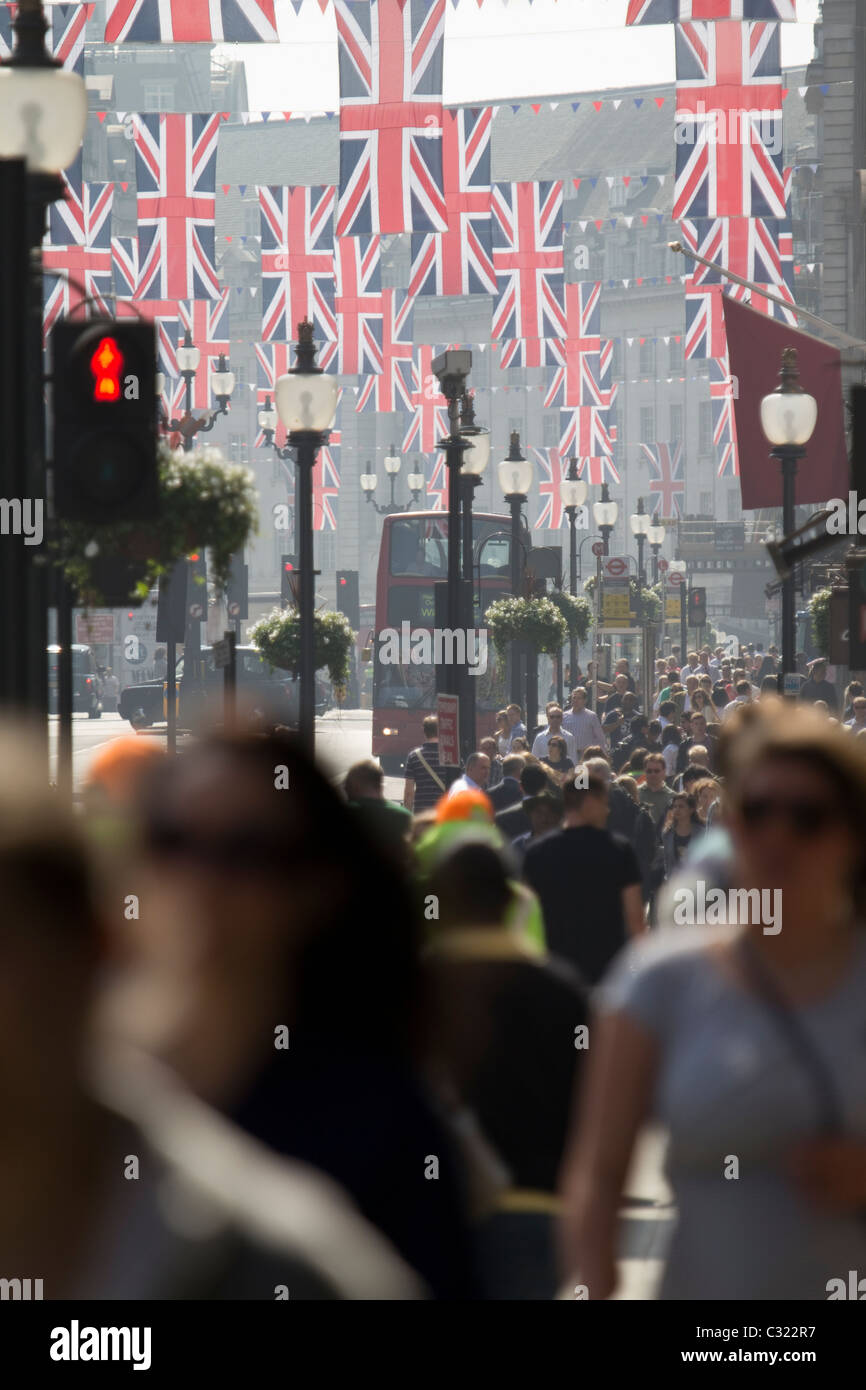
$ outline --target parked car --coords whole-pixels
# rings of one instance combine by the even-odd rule
[[[239,645],[236,650],[237,666],[237,701],[241,715],[259,710],[265,719],[294,727],[298,722],[298,685],[286,672],[270,667],[255,647]],[[222,670],[216,668],[212,648],[202,648],[202,678],[194,679],[186,675],[184,657],[179,657],[177,667],[177,720],[180,727],[188,728],[201,722],[221,722],[223,714],[224,675]],[[124,688],[120,696],[119,713],[135,727],[146,727],[167,721],[167,681],[161,679]],[[328,706],[328,690],[323,683],[316,681],[317,713],[324,713]]]
[[[72,644],[73,712],[86,712],[89,718],[94,719],[101,717],[102,711],[101,698],[102,688],[91,648],[83,644]],[[47,647],[48,668],[49,711],[57,714],[59,706],[59,660],[61,649],[59,645],[54,644]]]

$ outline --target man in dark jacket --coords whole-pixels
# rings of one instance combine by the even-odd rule
[[[519,779],[525,765],[523,755],[515,754],[510,754],[503,759],[502,766],[503,777],[501,782],[493,788],[488,790],[487,794],[496,812],[502,811],[519,804],[523,795]]]

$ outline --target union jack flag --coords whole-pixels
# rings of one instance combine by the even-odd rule
[[[792,326],[796,326],[797,318],[794,307],[794,299],[793,292],[787,284],[768,284],[758,285],[753,289],[733,283],[726,286],[724,292],[727,296],[742,302],[772,318],[778,319]],[[767,293],[762,294],[761,290],[783,297],[792,305],[790,309],[769,298]]]
[[[97,310],[107,315],[111,312],[103,296],[112,292],[112,267],[110,231],[113,194],[113,184],[85,182],[81,176],[82,160],[81,153],[64,177],[65,199],[51,205],[49,237],[43,248],[43,266],[46,273],[43,328],[47,335],[58,318],[67,315],[87,298],[92,298]],[[49,275],[52,270],[66,272],[59,278]]]
[[[430,467],[429,477],[427,478],[426,495],[431,504],[429,510],[436,512],[446,511],[448,503],[448,473],[445,453],[438,452]]]
[[[413,390],[412,395],[413,415],[403,441],[402,450],[405,454],[413,449],[428,454],[434,452],[440,440],[449,434],[447,407],[441,394],[438,380],[432,372],[432,361],[441,349],[431,346],[417,347],[412,367]]]
[[[796,20],[796,0],[629,0],[626,25],[655,24],[693,20]]]
[[[138,245],[136,237],[111,237],[112,264],[114,275],[114,294],[125,299],[134,299],[138,278]]]
[[[443,116],[443,173],[448,230],[444,232],[413,232],[411,246],[412,266],[409,290],[412,295],[459,295],[496,293],[496,273],[493,259],[490,163],[490,143],[493,114],[492,107],[479,110],[444,111]]]
[[[336,192],[334,187],[283,187],[263,186],[258,188],[260,207],[262,275],[262,336],[264,341],[291,339],[299,322],[306,318],[312,320],[317,337],[332,341],[338,337],[335,309],[335,275],[333,241],[333,214]]]
[[[267,398],[273,408],[275,397],[275,388],[277,379],[288,372],[293,364],[293,350],[291,344],[281,343],[255,344],[257,380],[257,411],[265,407]],[[287,434],[285,426],[277,419],[275,442],[280,449],[285,446]],[[259,429],[255,439],[254,447],[263,447],[266,443],[263,430]]]
[[[607,483],[620,483],[621,479],[612,459],[605,455],[578,458],[578,478],[590,485],[597,486]]]
[[[497,184],[493,185],[493,250],[497,279],[497,294],[494,304],[492,334],[493,340],[519,340],[522,345],[517,351],[522,366],[542,366],[556,350],[541,346],[544,340],[564,340],[567,332],[564,291],[563,245],[563,185],[560,181]],[[506,345],[501,365],[513,364],[516,355]]]
[[[558,529],[563,525],[564,505],[561,493],[561,483],[568,478],[568,459],[555,448],[541,449],[531,448],[530,452],[536,459],[540,467],[540,478],[538,489],[543,505],[536,521],[534,529]]]
[[[348,376],[383,371],[382,347],[383,341],[383,302],[380,265],[381,239],[377,236],[341,238],[336,244],[337,277],[335,306],[338,318],[337,371]]]
[[[686,245],[704,258],[721,264],[726,269],[744,278],[767,285],[787,286],[793,296],[793,242],[791,224],[787,219],[719,218],[684,220],[681,225],[682,238]],[[734,285],[715,270],[696,262],[691,278],[695,285],[724,284],[728,293],[733,292]]]
[[[132,42],[241,42],[278,41],[273,0],[107,0],[105,35],[105,43]]]
[[[442,66],[445,0],[335,0],[338,38],[340,82],[340,186],[337,225],[337,236],[406,231],[445,231],[448,226],[442,171]]]
[[[211,408],[211,371],[216,369],[220,355],[228,356],[230,351],[228,306],[230,290],[224,289],[220,300],[182,302],[178,303],[178,322],[179,342],[183,341],[184,332],[189,331],[193,344],[200,350],[200,360],[193,383],[193,409],[204,410]]]
[[[728,358],[726,353],[724,357],[712,358],[710,362],[710,390],[713,420],[713,438],[717,453],[719,477],[735,477],[739,474],[733,410],[733,384],[730,374]]]
[[[568,334],[565,343],[565,364],[554,371],[544,401],[545,408],[605,404],[601,397],[600,368],[601,341],[600,334],[600,314],[601,282],[586,281],[566,284],[565,291]]]
[[[83,75],[83,59],[86,24],[94,9],[94,4],[53,5],[49,7],[46,17],[50,23],[46,38],[51,55],[62,63],[63,68]],[[10,56],[14,46],[14,31],[12,26],[18,10],[18,4],[4,4],[0,5],[0,58],[6,58]]]
[[[714,357],[722,356],[727,349],[722,307],[722,290],[720,286],[696,286],[690,276],[686,282],[686,328],[684,354],[686,359]]]
[[[363,412],[371,405],[379,412],[390,413],[402,408],[413,409],[412,390],[412,367],[413,363],[412,320],[413,299],[407,293],[391,288],[382,290],[383,318],[382,373],[367,376],[356,403],[356,412]]]
[[[752,23],[689,23],[676,26],[677,61],[676,172],[673,218],[731,216],[784,218],[786,214],[782,146],[782,96],[778,24],[756,22]]]
[[[643,443],[640,447],[650,467],[649,491],[656,498],[652,514],[666,520],[681,516],[685,497],[682,443],[678,442],[658,442],[653,446]]]
[[[340,477],[336,456],[338,447],[336,442],[330,442],[319,451],[313,471],[313,527],[315,531],[337,530],[336,501],[340,486]],[[334,431],[331,439],[334,441]]]
[[[220,115],[162,114],[133,116],[137,177],[137,207],[139,230],[139,276],[136,298],[176,299],[219,298],[221,291],[214,260],[215,190],[216,155]]]
[[[613,453],[613,442],[605,420],[606,412],[593,406],[581,406],[576,408],[561,410],[560,414],[562,426],[559,451],[561,458],[575,454],[579,459],[590,457],[606,456],[611,461]]]

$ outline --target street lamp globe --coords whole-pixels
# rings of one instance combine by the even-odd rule
[[[332,427],[336,414],[339,390],[336,376],[327,374],[315,366],[316,350],[313,341],[313,325],[308,319],[298,324],[298,343],[296,349],[296,366],[276,380],[275,401],[280,420],[290,434],[322,434]]]
[[[407,481],[410,491],[414,494],[419,494],[424,490],[425,478],[423,472],[419,471],[414,471],[408,475]],[[417,468],[417,459],[416,461],[416,470]]]
[[[386,473],[393,475],[399,473],[401,466],[401,456],[396,452],[392,444],[389,454],[385,455],[384,464]]]
[[[786,348],[783,352],[780,384],[774,391],[763,398],[760,407],[762,428],[769,443],[776,447],[800,447],[807,444],[813,433],[817,419],[817,403],[814,397],[800,388],[796,363],[796,349]]]
[[[531,487],[533,476],[533,468],[531,462],[522,458],[518,460],[508,458],[498,463],[498,475],[500,485],[505,496],[527,496]]]
[[[220,354],[217,366],[212,372],[211,383],[214,395],[219,399],[229,400],[234,390],[235,384],[235,375],[229,368],[224,355]]]
[[[618,504],[613,501],[595,501],[593,505],[593,518],[597,528],[608,527],[613,528],[616,524],[618,513]]]
[[[651,517],[645,513],[641,512],[636,512],[630,516],[630,527],[632,535],[636,538],[642,536],[646,537],[651,527]]]
[[[157,397],[161,397],[165,390],[166,380],[165,374],[158,370],[155,375],[155,393]]]
[[[257,418],[258,426],[262,431],[271,432],[275,432],[278,424],[278,416],[276,411],[272,405],[268,395],[264,406],[259,410]]]
[[[651,525],[647,533],[647,538],[651,546],[659,546],[663,545],[665,539],[666,531],[665,527],[661,525]]]
[[[584,480],[566,479],[561,482],[561,495],[564,506],[578,508],[584,506],[588,493],[588,486]]]
[[[76,73],[64,70],[61,63],[47,52],[45,41],[48,26],[40,4],[21,3],[14,21],[15,45],[12,55],[0,65],[0,158],[25,158],[28,173],[56,176],[75,161],[84,135],[87,118],[87,92],[84,80]]]
[[[176,355],[178,364],[178,368],[181,374],[186,373],[195,374],[199,366],[201,355],[200,350],[193,344],[189,330],[186,330],[183,343],[178,346]]]
[[[460,470],[462,474],[480,477],[488,465],[491,449],[491,440],[489,431],[481,430],[471,433],[465,432],[463,436],[471,447],[467,448],[463,456],[463,462]]]
[[[371,494],[375,491],[377,479],[375,473],[371,471],[371,465],[368,460],[366,467],[366,471],[360,475],[360,484],[363,491],[367,494]]]

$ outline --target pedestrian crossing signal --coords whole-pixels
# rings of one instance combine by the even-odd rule
[[[121,398],[121,375],[124,364],[124,357],[113,337],[105,336],[91,357],[90,366],[94,377],[93,398],[95,402],[115,402]]]

